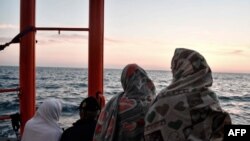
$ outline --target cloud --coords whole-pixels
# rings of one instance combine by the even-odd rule
[[[12,38],[6,37],[0,37],[0,44],[4,44],[12,40]]]
[[[63,34],[63,33],[59,35],[52,35],[51,37],[59,39],[63,39],[74,40],[72,41],[77,40],[81,40],[85,39],[88,40],[88,35],[78,34]],[[123,42],[123,41],[112,38],[106,37],[103,39],[108,42],[116,43]]]
[[[116,43],[120,43],[125,41],[115,39],[113,38],[105,37],[104,40],[108,42]]]
[[[63,43],[64,44],[68,42],[69,43],[82,43],[88,40],[88,35],[80,34],[74,34],[62,33],[58,35],[57,33],[53,34],[49,33],[51,34],[41,33],[43,34],[37,34],[36,39],[37,43],[41,45],[62,44],[60,43]],[[117,43],[126,42],[124,41],[123,41],[107,37],[106,37],[103,39],[107,42],[112,43]],[[12,37],[0,37],[0,44],[4,44],[12,40]]]
[[[81,43],[88,40],[88,35],[86,34],[70,34],[65,32],[63,33],[61,32],[60,34],[54,33],[56,34],[37,34],[39,35],[35,38],[38,40],[38,43],[44,44],[60,42],[62,43],[63,41],[63,43],[68,42]],[[125,41],[119,40],[114,38],[104,37],[104,41],[110,43],[123,43],[127,41]]]
[[[231,55],[229,56],[233,55],[238,56],[243,56],[248,57],[249,55],[248,56],[248,51],[244,50],[237,49],[235,50],[222,50],[224,51],[220,50],[221,51],[218,50],[217,52],[213,52],[220,55]]]
[[[249,52],[250,53],[246,47],[235,47],[234,49],[226,48],[221,48],[217,47],[219,48],[209,48],[202,50],[204,53],[217,56],[217,55],[220,56],[243,56],[241,57],[245,56],[243,57],[249,56]]]
[[[57,39],[64,39],[77,40],[88,39],[88,36],[87,35],[79,34],[69,34],[59,33],[61,34],[58,34],[54,35],[56,34],[49,36],[49,37]]]
[[[74,34],[66,32],[62,32],[59,34],[56,32],[42,33],[44,32],[38,32],[38,34],[36,34],[36,40],[39,45],[48,45],[63,44],[67,43],[74,44],[81,44],[88,41],[88,34],[85,33],[81,34]],[[108,44],[124,44],[130,47],[132,45],[142,46],[144,47],[151,43],[155,45],[156,44],[163,44],[164,42],[157,41],[153,40],[149,40],[127,39],[119,39],[111,37],[104,37],[104,42]],[[0,37],[0,43],[2,44],[10,41],[13,39],[10,37]]]
[[[230,54],[241,54],[245,51],[241,50],[235,50],[229,53]]]
[[[38,41],[37,43],[41,45],[46,45],[57,44],[74,43],[82,43],[87,40],[87,35],[79,34],[73,34],[63,33],[59,34],[55,33],[51,34],[51,33],[49,34],[45,33],[39,34],[41,33],[37,34],[36,39]]]
[[[19,26],[11,24],[0,24],[0,29],[19,29]]]

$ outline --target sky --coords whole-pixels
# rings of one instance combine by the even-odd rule
[[[104,47],[104,68],[122,68],[127,64],[132,63],[136,63],[146,69],[161,70],[170,70],[170,64],[175,48],[187,48],[195,50],[201,53],[206,59],[213,72],[250,73],[250,0],[105,0]],[[63,67],[88,67],[88,33],[84,32],[61,32],[60,36],[56,31],[49,32],[39,31],[36,34],[36,66]],[[36,26],[41,27],[88,27],[88,0],[36,0]],[[0,44],[10,41],[19,31],[20,0],[0,0]],[[19,66],[19,44],[11,46],[0,52],[0,66],[9,65]]]

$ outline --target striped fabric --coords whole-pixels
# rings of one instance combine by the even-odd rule
[[[113,97],[106,105],[102,110],[98,120],[96,128],[94,137],[94,141],[142,141],[144,134],[144,124],[145,126],[144,118],[149,106],[155,97],[155,87],[153,83],[149,78],[146,73],[142,68],[135,64],[128,64],[124,69],[121,76],[121,81],[124,91],[118,95]]]

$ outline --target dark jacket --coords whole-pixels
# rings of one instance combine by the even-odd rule
[[[94,120],[79,120],[73,124],[73,126],[65,130],[62,135],[60,141],[92,141],[93,139],[93,135],[95,130],[96,122],[98,121]]]

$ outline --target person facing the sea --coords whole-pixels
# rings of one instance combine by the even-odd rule
[[[61,114],[62,108],[61,103],[59,100],[50,98],[44,101],[38,109],[35,114],[34,117],[29,120],[28,121],[25,126],[21,141],[59,141],[62,133],[62,130],[58,124],[59,118]]]
[[[155,87],[153,83],[146,73],[142,68],[135,64],[128,64],[123,70],[121,77],[121,82],[124,92],[121,93],[113,97],[106,105],[102,110],[98,120],[95,132],[93,141],[139,141],[143,140],[144,126],[144,117],[151,103],[155,96]]]
[[[93,139],[93,135],[95,130],[97,119],[98,114],[100,111],[100,107],[97,101],[94,97],[87,97],[89,98],[85,98],[81,103],[79,107],[79,111],[80,119],[73,124],[74,125],[63,132],[63,133],[60,141],[92,141]]]
[[[195,51],[183,48],[177,48],[172,59],[171,67],[173,76],[173,80],[171,84],[160,92],[145,117],[145,141],[182,141],[187,140],[192,141],[213,140],[223,140],[224,124],[231,124],[231,120],[229,114],[222,110],[216,95],[213,91],[208,88],[212,86],[213,81],[212,76],[212,72],[205,59],[202,55]]]

